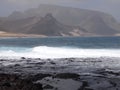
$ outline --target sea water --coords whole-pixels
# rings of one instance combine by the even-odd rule
[[[99,57],[120,57],[120,37],[48,37],[46,38],[0,38],[0,58],[10,58],[8,59],[17,58],[25,57],[28,58],[44,58],[42,59],[51,58],[78,58]]]

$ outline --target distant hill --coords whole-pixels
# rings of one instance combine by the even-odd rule
[[[8,31],[4,28],[3,29],[2,23],[3,23],[0,19],[0,32],[4,32]]]
[[[6,32],[7,30],[0,26],[0,32]]]
[[[10,32],[16,32],[24,33],[45,34],[49,36],[56,35],[60,36],[66,34],[64,35],[77,36],[104,36],[114,36],[120,33],[120,25],[111,15],[101,12],[89,10],[76,8],[67,7],[52,5],[41,5],[37,8],[34,8],[27,10],[23,12],[16,12],[18,11],[13,12],[10,16],[6,17],[6,21],[2,24],[4,28],[9,29]],[[45,16],[49,13],[50,13],[54,16],[50,16],[51,20],[48,20],[48,16]],[[79,29],[77,28],[75,27],[79,27]],[[72,27],[75,26],[74,28]]]
[[[12,20],[4,21],[6,22],[2,23],[2,26],[8,30],[8,32],[21,33],[26,33],[24,32],[30,29],[28,28],[31,28],[33,24],[37,23],[40,19],[40,17],[30,17],[26,18],[17,20]],[[27,28],[26,29],[26,27],[27,27]]]
[[[7,28],[5,29],[8,29],[8,32],[17,33],[33,34],[38,34],[48,36],[78,36],[86,34],[88,34],[88,32],[84,29],[78,26],[74,26],[64,25],[56,20],[52,15],[53,14],[48,13],[50,14],[47,14],[43,17],[32,17],[21,19],[6,21],[8,22],[3,23],[3,26]]]

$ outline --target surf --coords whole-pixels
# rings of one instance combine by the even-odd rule
[[[23,57],[30,58],[41,58],[45,59],[49,58],[53,59],[51,58],[89,58],[90,56],[90,58],[94,57],[92,58],[107,57],[120,57],[119,52],[120,54],[120,49],[94,49],[90,48],[92,49],[87,49],[72,47],[58,47],[42,46],[36,46],[34,47],[29,48],[27,47],[28,48],[24,47],[1,47],[0,50],[0,59],[1,57],[4,58],[19,58]]]

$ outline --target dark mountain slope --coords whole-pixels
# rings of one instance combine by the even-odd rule
[[[17,20],[10,20],[6,21],[3,23],[2,24],[3,27],[9,30],[7,31],[9,32],[20,33],[24,33],[26,29],[28,29],[34,24],[38,22],[41,18],[39,17],[30,17],[26,18]],[[25,28],[28,27],[29,26],[29,28]]]

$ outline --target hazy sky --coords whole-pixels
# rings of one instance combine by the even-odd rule
[[[12,12],[16,10],[24,11],[25,10],[29,8],[37,7],[40,4],[56,4],[65,6],[69,6],[81,8],[94,10],[98,10],[101,11],[106,12],[113,15],[117,19],[120,21],[120,0],[0,0],[0,16],[6,16],[10,14]]]

